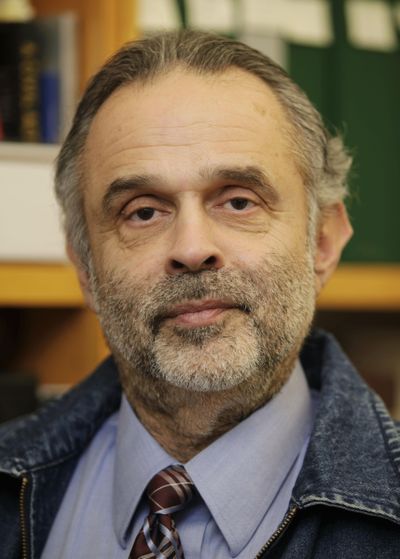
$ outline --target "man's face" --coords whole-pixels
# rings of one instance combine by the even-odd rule
[[[147,85],[126,85],[111,95],[96,115],[88,137],[85,162],[85,206],[93,257],[92,287],[97,311],[112,349],[127,367],[138,374],[160,377],[175,385],[199,391],[226,389],[241,383],[261,370],[271,377],[278,367],[295,356],[312,318],[315,294],[312,256],[308,248],[307,229],[307,200],[304,186],[290,149],[288,122],[283,110],[269,88],[254,76],[237,69],[213,76],[200,76],[177,69]]]

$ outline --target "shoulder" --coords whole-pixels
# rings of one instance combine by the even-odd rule
[[[69,455],[80,452],[89,442],[102,424],[119,406],[121,395],[121,390],[117,370],[113,360],[110,358],[105,361],[85,380],[58,399],[44,406],[35,413],[0,426],[0,471],[6,471],[17,474],[48,462],[61,459]]]
[[[294,498],[300,508],[323,505],[334,509],[338,508],[373,518],[400,524],[400,435],[399,422],[394,422],[381,399],[360,377],[336,341],[330,336],[323,333],[318,333],[311,337],[304,349],[303,363],[310,386],[319,392],[318,407],[306,456],[294,492]]]

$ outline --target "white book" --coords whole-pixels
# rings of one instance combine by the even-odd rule
[[[54,162],[60,146],[33,144],[0,142],[0,261],[47,262],[66,262],[65,243],[60,220],[60,212],[55,197],[53,184]]]

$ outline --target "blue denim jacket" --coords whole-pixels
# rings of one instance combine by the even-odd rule
[[[294,488],[288,512],[280,527],[260,551],[258,558],[315,559],[341,559],[400,558],[400,434],[381,401],[363,382],[331,336],[320,332],[309,337],[302,352],[302,363],[311,387],[320,391],[320,404],[309,446],[301,472]],[[39,559],[51,526],[79,457],[105,419],[118,408],[122,394],[114,361],[108,358],[90,377],[59,400],[45,407],[36,414],[2,426],[0,430],[0,559]]]

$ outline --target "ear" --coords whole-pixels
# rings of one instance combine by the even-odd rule
[[[317,237],[314,268],[316,276],[317,287],[318,294],[336,268],[341,256],[342,251],[345,246],[351,237],[353,233],[344,203],[340,202],[331,206],[322,212],[319,225],[317,232]]]
[[[86,268],[77,254],[70,243],[68,243],[66,248],[67,254],[73,265],[76,271],[80,285],[84,298],[86,304],[93,312],[97,312],[95,310],[94,300],[91,289],[89,277]]]

